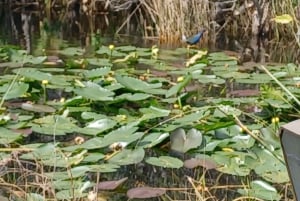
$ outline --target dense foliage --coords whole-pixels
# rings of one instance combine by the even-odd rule
[[[238,65],[237,59],[220,52],[211,53],[190,49],[160,50],[155,46],[149,49],[126,46],[116,47],[112,46],[101,46],[92,56],[79,48],[68,47],[59,51],[59,57],[50,55],[42,56],[27,55],[24,51],[9,47],[0,48],[0,57],[2,73],[0,80],[1,109],[0,122],[1,165],[6,171],[1,171],[0,188],[10,183],[11,187],[24,192],[21,196],[4,188],[4,196],[21,200],[44,200],[47,196],[60,200],[68,200],[87,197],[92,200],[88,192],[96,192],[100,189],[113,190],[126,181],[126,179],[106,183],[86,175],[97,175],[104,173],[117,173],[125,166],[142,164],[152,166],[175,170],[184,168],[210,170],[237,176],[242,178],[255,174],[256,178],[234,190],[241,195],[268,200],[279,200],[284,195],[278,192],[278,184],[283,185],[289,181],[277,132],[280,125],[291,120],[298,112],[295,99],[299,93],[299,68],[292,64],[284,65],[266,65],[267,70],[275,77],[271,77],[257,64],[252,66]],[[164,195],[168,189],[145,188],[127,189],[128,198],[139,198],[140,194],[139,190],[149,197]],[[293,93],[293,98],[276,85],[274,78],[284,84],[285,89]],[[196,196],[208,196],[207,192],[199,190]],[[159,187],[168,187],[161,183]],[[199,186],[206,186],[205,181]],[[39,182],[44,185],[34,185]]]

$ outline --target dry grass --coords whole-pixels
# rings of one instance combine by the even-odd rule
[[[172,42],[177,41],[181,38],[182,34],[189,35],[194,34],[205,27],[209,27],[210,17],[209,0],[202,0],[200,4],[198,0],[183,1],[175,0],[177,1],[169,0],[147,0],[141,1],[142,7],[146,10],[149,17],[152,20],[158,35],[159,35],[160,41],[165,42]]]

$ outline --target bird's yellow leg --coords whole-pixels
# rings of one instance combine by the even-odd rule
[[[192,46],[188,45],[187,46],[187,56],[189,56],[190,48]]]

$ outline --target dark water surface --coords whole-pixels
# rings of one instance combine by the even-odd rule
[[[67,8],[54,7],[50,11],[35,4],[29,4],[25,6],[21,4],[19,6],[0,3],[0,45],[15,45],[20,46],[31,54],[40,54],[45,50],[49,50],[54,51],[67,46],[80,46],[86,49],[103,44],[128,45],[132,45],[140,47],[150,47],[155,44],[159,44],[161,49],[171,49],[186,46],[178,39],[178,43],[168,44],[160,44],[158,38],[152,37],[142,38],[139,25],[132,23],[127,25],[122,32],[117,29],[125,22],[124,15],[115,13],[97,13],[89,17],[80,12],[79,7],[74,6]],[[262,63],[271,61],[275,62],[292,63],[298,63],[299,51],[298,45],[290,41],[273,42],[266,39],[250,38],[246,38],[242,37],[231,39],[224,33],[220,32],[215,41],[208,40],[209,44],[200,43],[199,47],[203,48],[207,48],[211,51],[222,50],[231,51],[228,53],[240,58],[242,62],[253,61]],[[209,31],[204,37],[210,37]],[[117,30],[119,35],[115,36]]]

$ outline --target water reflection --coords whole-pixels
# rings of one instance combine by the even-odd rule
[[[141,38],[138,33],[138,25],[131,20],[124,32],[126,34],[116,37],[113,35],[119,27],[123,26],[126,15],[124,12],[117,13],[101,12],[93,12],[93,16],[87,12],[83,12],[78,1],[70,1],[66,8],[56,8],[48,9],[38,4],[21,4],[17,6],[10,4],[0,4],[0,44],[11,44],[20,46],[29,53],[36,54],[41,54],[42,49],[52,50],[56,50],[66,45],[74,45],[83,47],[87,49],[103,44],[113,43],[118,44],[129,44],[139,46],[151,46],[158,41],[150,37],[149,39]],[[290,62],[298,63],[299,52],[299,48],[297,44],[290,44],[285,41],[277,43],[256,37],[246,39],[242,38],[229,39],[225,32],[221,32],[216,36],[206,35],[209,39],[210,44],[200,44],[200,47],[209,47],[210,50],[229,50],[243,62],[253,61],[263,63],[270,61],[283,62],[287,63]],[[184,45],[180,42],[176,44],[160,44],[161,48],[172,48],[181,47]],[[212,38],[217,39],[212,42]]]

